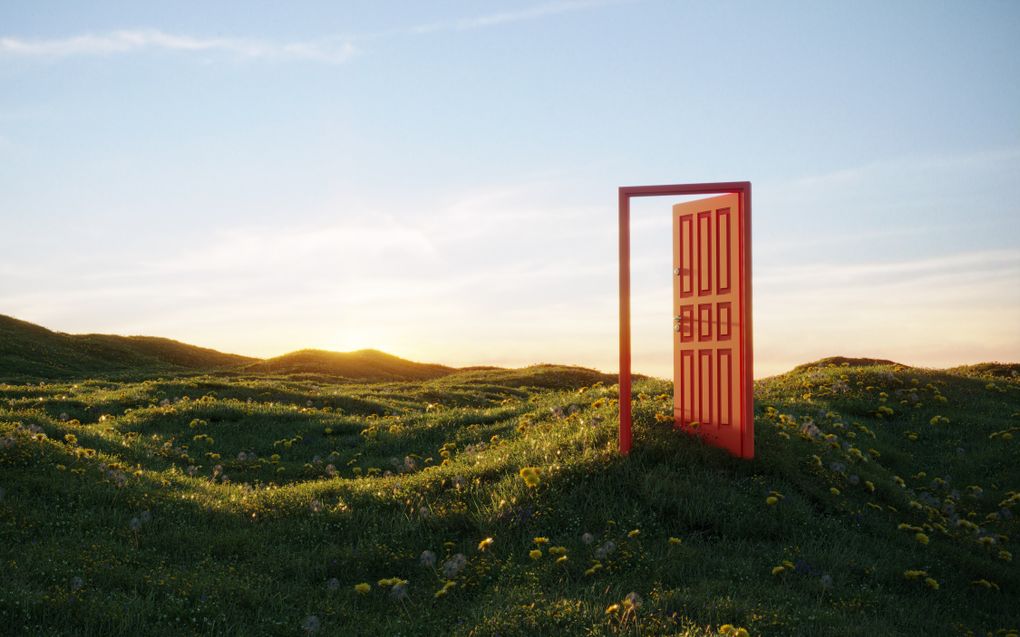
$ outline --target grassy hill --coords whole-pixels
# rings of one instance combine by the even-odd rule
[[[0,626],[19,634],[419,635],[733,635],[738,626],[752,635],[1008,635],[1020,628],[1020,578],[1014,558],[1020,500],[1020,380],[1005,365],[939,371],[846,360],[811,364],[756,383],[756,460],[743,462],[670,430],[671,384],[646,378],[635,384],[635,451],[626,459],[615,453],[616,409],[613,379],[589,370],[543,366],[519,370],[471,370],[417,382],[358,384],[296,379],[194,377],[136,382],[101,380],[38,386],[0,384]]]
[[[73,335],[55,332],[31,323],[0,314],[0,381],[24,382],[28,380],[105,378],[134,379],[224,371],[229,371],[244,375],[275,375],[340,378],[367,381],[425,380],[447,375],[458,370],[447,366],[414,362],[375,350],[363,350],[345,353],[308,349],[265,360],[225,353],[159,337],[102,335]]]
[[[43,327],[0,314],[0,379],[49,378],[75,378],[106,374],[127,373],[138,375],[187,371],[209,371],[240,366],[256,360],[251,358],[224,353],[163,338],[139,336],[125,336],[90,334],[86,335],[71,335],[51,331]]]
[[[254,373],[285,374],[322,374],[361,380],[421,380],[434,378],[452,373],[454,368],[433,364],[416,363],[376,350],[369,349],[343,353],[311,349],[306,349],[251,364],[244,371]]]

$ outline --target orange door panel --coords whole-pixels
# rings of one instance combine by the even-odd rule
[[[749,226],[743,212],[739,193],[674,205],[673,210],[674,386],[674,419],[676,427],[703,437],[707,442],[725,448],[735,455],[747,458],[753,457],[753,399],[751,395],[751,375],[746,328],[749,324],[745,299],[749,298],[750,282],[744,278],[751,271],[746,260]]]

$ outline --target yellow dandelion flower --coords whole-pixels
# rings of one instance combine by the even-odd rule
[[[1000,550],[998,553],[998,558],[1008,562],[1012,561],[1012,555],[1009,551],[1005,550]]]
[[[771,574],[775,576],[781,574],[787,569],[783,566],[776,566],[771,569]]]
[[[639,529],[636,529],[632,530],[627,534],[629,538],[635,538],[640,534],[640,530]]]
[[[727,636],[731,635],[735,632],[736,628],[731,624],[725,624],[719,627],[719,631],[720,635]]]
[[[934,579],[930,577],[926,577],[924,581],[926,585],[930,588],[934,590],[939,590],[939,583]]]
[[[533,543],[540,545],[547,544],[550,540],[546,537],[537,537],[533,538]]]
[[[519,474],[529,488],[537,487],[541,481],[540,475],[541,471],[538,467],[525,467],[520,470]]]
[[[552,555],[565,555],[568,551],[566,547],[560,546],[549,547],[548,552]]]
[[[874,492],[875,490],[875,486],[873,482],[869,481],[865,481],[864,484],[866,488],[869,492]]]
[[[923,545],[927,545],[929,542],[929,537],[924,533],[917,532],[914,537],[916,541]]]
[[[536,560],[540,559],[543,555],[542,551],[538,549],[534,549],[529,552],[529,556],[532,560]]]
[[[620,604],[614,603],[607,607],[605,613],[607,615],[618,613],[620,609]]]
[[[678,545],[682,543],[681,539],[677,537],[670,537],[668,540],[669,544],[674,545]]]
[[[367,594],[371,589],[371,585],[365,582],[354,585],[354,590],[359,594]]]
[[[841,493],[839,489],[835,487],[831,487],[829,490],[830,493],[835,496],[839,496]]]
[[[749,637],[749,632],[744,627],[738,627],[733,634],[734,637]]]
[[[440,598],[447,594],[455,585],[455,582],[451,580],[447,580],[444,584],[443,587],[436,591],[434,595],[435,598]]]
[[[773,506],[777,504],[779,500],[776,496],[768,496],[765,500],[767,506]]]
[[[561,555],[563,556],[558,557],[555,563],[558,564],[563,564],[567,562],[569,557],[565,555]]]
[[[481,541],[478,545],[478,551],[485,551],[494,544],[494,540],[492,537],[487,537]]]

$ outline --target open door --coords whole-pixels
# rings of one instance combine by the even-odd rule
[[[703,437],[706,441],[741,457],[752,458],[754,454],[752,376],[750,360],[750,309],[749,224],[740,194],[735,193],[674,205],[673,210],[674,412],[675,427]]]

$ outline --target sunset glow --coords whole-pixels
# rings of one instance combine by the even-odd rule
[[[753,181],[755,374],[764,377],[828,355],[867,356],[935,367],[1020,357],[1020,86],[1001,78],[1020,76],[1016,6],[1005,2],[975,13],[964,3],[919,15],[908,5],[873,4],[870,11],[830,4],[775,19],[769,6],[680,5],[639,1],[477,5],[413,3],[394,13],[320,6],[330,17],[280,9],[214,32],[186,12],[105,6],[85,18],[67,6],[42,14],[10,6],[0,9],[0,76],[9,88],[0,97],[0,312],[60,331],[158,335],[239,354],[268,357],[307,347],[342,351],[375,348],[407,358],[456,366],[561,363],[617,370],[616,188],[621,185],[728,180]],[[633,214],[634,371],[666,376],[671,368],[670,203],[663,200],[636,202]],[[739,33],[724,56],[703,56],[719,23]],[[870,45],[845,53],[848,32]]]

